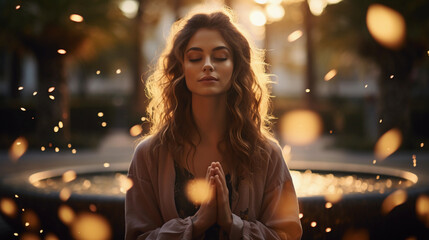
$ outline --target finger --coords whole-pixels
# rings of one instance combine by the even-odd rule
[[[223,175],[224,177],[225,175],[225,173],[222,166],[220,162],[216,162],[218,167],[219,168]]]
[[[210,165],[207,169],[206,175],[206,179],[209,183],[211,174],[211,169],[212,169]]]
[[[227,188],[225,176],[221,170],[217,167],[216,167],[214,171],[215,171],[216,176],[220,176],[219,177],[223,187],[225,188],[226,186]]]

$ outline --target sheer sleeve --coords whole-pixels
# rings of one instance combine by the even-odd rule
[[[153,166],[154,159],[150,159],[147,142],[143,142],[137,147],[130,165],[128,176],[133,182],[133,187],[127,191],[125,203],[125,240],[146,239],[192,239],[192,223],[190,217],[184,219],[178,218],[171,219],[165,222],[161,213],[159,201],[159,191],[157,181],[157,167]]]
[[[231,239],[300,239],[302,234],[302,229],[299,218],[299,208],[297,198],[289,171],[283,159],[281,152],[280,147],[276,146],[275,150],[273,150],[266,175],[265,189],[263,191],[262,207],[259,215],[256,221],[249,221],[241,219],[238,215],[233,214],[233,223],[229,237]]]

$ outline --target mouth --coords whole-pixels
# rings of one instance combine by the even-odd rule
[[[212,76],[204,76],[198,80],[198,82],[209,81],[218,81],[218,79]]]

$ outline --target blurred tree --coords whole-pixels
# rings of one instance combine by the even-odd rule
[[[117,5],[118,0],[58,0],[54,1],[46,0],[0,0],[0,22],[2,22],[0,29],[0,44],[6,47],[13,52],[27,52],[34,55],[38,65],[37,70],[38,87],[36,116],[37,124],[37,138],[42,145],[54,141],[58,146],[67,144],[70,140],[70,116],[69,103],[70,99],[65,69],[68,59],[75,57],[86,59],[93,57],[102,49],[112,46],[116,42],[128,38],[127,20],[120,11]],[[53,133],[53,127],[58,125],[59,121],[63,122],[64,127],[57,133]],[[55,87],[55,91],[47,92],[50,87]],[[76,19],[71,18],[71,14],[77,14]]]
[[[428,64],[427,53],[429,49],[429,16],[426,12],[429,8],[429,1],[421,0],[404,1],[400,0],[344,0],[337,5],[329,5],[318,19],[316,26],[319,39],[320,49],[325,47],[340,52],[354,51],[377,65],[380,71],[378,82],[379,93],[378,98],[378,115],[382,122],[379,126],[379,136],[392,128],[399,128],[404,135],[404,144],[412,144],[410,133],[410,107],[411,89],[416,80],[413,76],[413,72],[423,64]],[[366,23],[366,17],[369,6],[374,3],[378,3],[393,9],[398,12],[404,17],[406,24],[406,31],[405,42],[400,48],[392,49],[381,45],[373,39],[368,30]]]

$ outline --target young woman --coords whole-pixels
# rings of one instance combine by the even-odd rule
[[[264,71],[265,66],[261,52],[252,47],[233,22],[229,12],[225,10],[207,14],[194,14],[177,23],[166,48],[147,84],[147,92],[150,99],[148,113],[152,124],[150,134],[143,139],[136,148],[129,170],[129,176],[135,185],[126,194],[126,239],[299,239],[302,233],[297,200],[289,171],[282,157],[281,149],[269,132],[269,116],[267,112],[269,103],[268,78]],[[186,193],[187,186],[199,179],[204,179],[209,195],[197,204]]]

